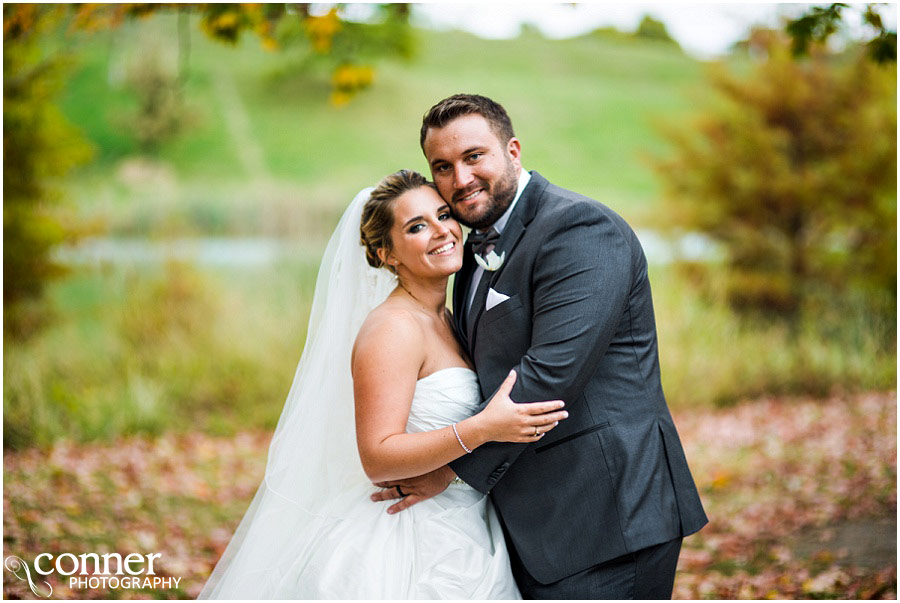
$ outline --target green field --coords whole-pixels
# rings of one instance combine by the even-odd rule
[[[175,56],[176,24],[172,17],[156,16],[72,42],[75,67],[62,98],[63,111],[95,147],[94,160],[74,173],[65,188],[73,217],[97,224],[104,235],[164,241],[176,237],[265,237],[296,242],[298,254],[276,263],[256,267],[114,262],[79,268],[48,288],[47,305],[54,319],[35,339],[4,343],[4,430],[6,447],[48,446],[63,437],[87,442],[126,434],[200,430],[218,435],[275,425],[302,349],[320,254],[345,205],[358,190],[399,167],[425,168],[417,143],[421,114],[439,98],[463,90],[494,96],[507,107],[523,145],[523,163],[557,183],[606,202],[636,226],[663,225],[659,184],[644,158],[666,151],[655,124],[685,122],[707,95],[703,65],[665,44],[597,34],[566,40],[548,40],[530,32],[514,40],[488,41],[463,33],[417,31],[414,58],[379,62],[374,86],[340,109],[328,103],[329,75],[322,69],[301,70],[299,55],[264,51],[250,35],[235,49],[210,41],[193,26],[186,100],[194,125],[152,157],[140,156],[129,120],[137,101],[121,82],[140,57]],[[838,329],[822,330],[813,316],[788,327],[773,321],[739,319],[718,295],[706,296],[671,266],[651,266],[664,386],[671,405],[677,408],[728,405],[765,394],[827,394],[833,391],[895,388],[896,326],[847,301]]]
[[[158,181],[129,181],[121,175],[120,162],[136,152],[137,144],[126,125],[135,100],[115,75],[133,64],[140,52],[172,57],[177,39],[174,18],[157,17],[95,36],[84,44],[80,68],[67,88],[62,109],[96,146],[96,162],[83,171],[76,191],[79,207],[105,201],[104,211],[151,214],[134,206],[169,202],[197,215],[225,212],[227,207],[292,205],[333,210],[333,219],[358,190],[403,167],[427,170],[417,142],[421,116],[434,102],[450,94],[463,91],[486,94],[506,105],[523,145],[523,164],[555,182],[599,199],[632,220],[653,213],[660,189],[641,156],[663,151],[654,121],[677,123],[703,94],[702,65],[665,44],[614,39],[600,35],[556,41],[529,34],[512,41],[481,39],[465,33],[416,31],[414,59],[380,61],[374,86],[341,108],[330,105],[328,73],[321,69],[303,69],[296,51],[268,52],[250,35],[236,49],[211,41],[194,28],[186,97],[194,125],[182,137],[159,150],[169,199],[159,198]],[[242,234],[250,229],[225,217],[226,231]],[[194,225],[201,230],[216,229],[195,216]]]

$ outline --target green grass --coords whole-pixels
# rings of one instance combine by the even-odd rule
[[[48,294],[56,321],[31,341],[4,346],[4,442],[8,447],[46,446],[63,437],[83,441],[106,440],[125,434],[200,430],[214,434],[231,434],[248,427],[274,429],[302,350],[319,261],[318,252],[309,251],[281,264],[260,268],[200,269],[180,264],[141,268],[118,266],[83,271],[52,285]],[[876,325],[868,314],[847,306],[843,327],[828,332],[813,318],[804,318],[796,329],[738,317],[723,303],[706,300],[671,268],[653,266],[651,272],[659,336],[661,371],[668,401],[674,409],[728,405],[766,395],[795,394],[829,395],[835,388],[845,391],[885,390],[895,387],[896,348],[885,346],[892,325]]]
[[[738,315],[724,301],[724,295],[713,292],[702,294],[672,267],[650,266],[658,333],[662,380],[668,401],[675,407],[704,406],[731,406],[743,400],[773,395],[811,395],[824,397],[837,391],[885,390],[896,387],[896,325],[884,320],[890,311],[872,312],[853,300],[835,302],[839,317],[811,311],[802,313],[790,322]]]
[[[186,190],[208,184],[213,190],[247,187],[268,175],[248,171],[235,150],[247,140],[235,140],[227,121],[235,100],[218,92],[217,77],[231,80],[251,127],[253,143],[261,149],[267,174],[293,189],[299,204],[321,206],[343,206],[357,190],[402,167],[427,170],[417,142],[421,115],[439,99],[459,91],[479,92],[499,100],[507,107],[522,143],[524,164],[560,184],[600,199],[630,218],[653,211],[660,187],[639,156],[662,148],[653,120],[677,120],[691,108],[690,90],[703,86],[702,65],[668,46],[590,36],[567,40],[548,40],[532,34],[513,40],[484,40],[465,33],[416,31],[416,53],[413,61],[389,60],[378,63],[375,85],[342,108],[328,104],[328,74],[320,70],[302,70],[295,52],[264,52],[255,37],[247,35],[235,49],[207,39],[192,22],[191,61],[186,98],[195,126],[160,150],[159,159],[174,169],[179,185],[169,193],[184,203]],[[87,174],[104,181],[115,180],[116,166],[138,148],[126,123],[137,102],[116,74],[156,48],[176,46],[176,25],[173,17],[163,15],[124,26],[112,34],[97,34],[83,42],[79,68],[70,81],[62,104],[65,113],[99,149],[95,163],[84,170],[75,191],[87,205],[96,193]],[[133,207],[144,199],[128,199],[122,205]]]
[[[46,445],[65,437],[83,441],[109,439],[125,434],[202,429],[210,433],[232,433],[247,425],[274,429],[302,349],[318,264],[318,256],[298,258],[261,272],[246,270],[201,272],[189,266],[174,263],[161,268],[118,268],[84,272],[50,287],[50,304],[57,320],[32,341],[6,345],[4,367],[4,429],[6,446]]]

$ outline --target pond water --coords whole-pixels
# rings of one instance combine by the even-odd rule
[[[284,239],[264,237],[254,238],[225,238],[207,237],[174,239],[110,238],[84,238],[78,245],[57,247],[54,256],[60,262],[73,265],[128,264],[156,264],[171,260],[182,261],[206,266],[261,267],[284,260],[301,258],[310,259],[319,258],[326,244],[322,241],[317,245]],[[671,238],[653,230],[639,229],[637,233],[650,264],[667,264],[675,260],[714,261],[719,257],[718,247],[712,240],[700,234],[690,233]]]

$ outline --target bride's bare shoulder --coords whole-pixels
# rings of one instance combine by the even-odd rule
[[[406,364],[424,361],[424,331],[421,321],[413,311],[401,303],[397,303],[393,298],[390,298],[370,312],[361,326],[354,345],[352,362],[355,367],[360,360],[378,358],[382,362],[389,358],[391,363]]]

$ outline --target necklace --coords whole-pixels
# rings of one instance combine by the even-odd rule
[[[427,306],[420,300],[406,287],[398,281],[398,285],[418,303],[426,313],[431,314]],[[452,329],[452,324],[448,319],[445,312],[441,317],[441,321],[447,324],[450,324]]]
[[[398,280],[398,285],[405,291],[418,303],[424,308],[426,307],[416,296],[412,294],[413,293],[400,282]]]

